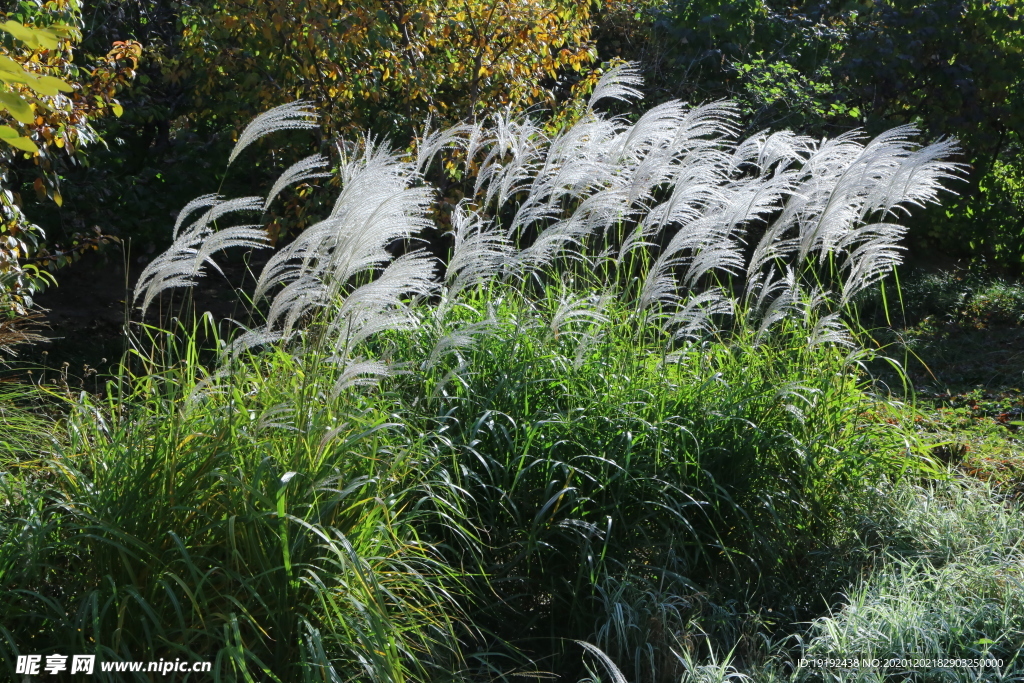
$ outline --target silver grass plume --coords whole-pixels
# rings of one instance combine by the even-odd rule
[[[328,177],[332,174],[320,170],[328,166],[328,160],[319,153],[305,158],[297,162],[284,171],[274,183],[263,204],[263,212],[267,211],[274,200],[287,186],[316,178]]]
[[[574,124],[551,136],[533,121],[502,112],[481,123],[434,132],[427,121],[413,159],[405,160],[371,138],[339,146],[341,190],[331,213],[272,256],[256,284],[255,299],[270,301],[266,323],[236,339],[236,349],[290,338],[316,314],[329,338],[328,351],[339,372],[337,390],[369,383],[393,370],[383,360],[366,358],[363,342],[384,331],[436,324],[439,337],[424,361],[424,369],[453,354],[462,366],[462,353],[491,329],[491,322],[445,329],[446,313],[467,290],[500,279],[532,277],[561,259],[578,259],[590,266],[595,241],[623,267],[629,254],[640,250],[651,265],[632,304],[639,312],[653,307],[675,341],[692,340],[712,331],[719,317],[733,313],[734,303],[715,283],[717,278],[745,273],[747,309],[759,324],[758,339],[787,315],[819,315],[810,343],[843,343],[843,332],[827,305],[844,303],[899,262],[903,231],[896,218],[914,207],[935,201],[945,181],[959,176],[962,167],[944,160],[956,149],[950,140],[920,148],[909,141],[916,131],[905,126],[866,142],[857,132],[818,142],[786,131],[737,140],[738,114],[734,104],[720,101],[692,109],[673,101],[652,108],[633,123],[599,113],[594,106],[604,99],[639,99],[640,78],[632,64],[611,69],[600,81],[584,115]],[[477,174],[472,195],[458,204],[451,218],[455,247],[439,281],[434,260],[418,251],[395,259],[387,248],[396,241],[413,239],[432,223],[427,215],[435,191],[423,185],[422,170],[445,148],[465,149],[467,175]],[[209,194],[186,206],[175,225],[176,242],[165,265],[146,275],[145,292],[192,281],[193,268],[228,243],[259,240],[252,226],[239,226],[217,238],[210,227],[225,201]],[[261,135],[281,127],[312,127],[312,112],[297,104],[271,111],[246,128],[232,157]],[[550,327],[555,333],[573,319],[590,319],[591,341],[600,333],[601,313],[588,308],[584,299],[568,297],[560,303]],[[811,270],[828,261],[843,278],[835,293],[804,294]],[[285,172],[260,207],[264,209],[283,187],[320,170],[320,159],[311,157]],[[441,303],[426,315],[408,300],[438,295]],[[748,261],[743,256],[754,226],[763,231]],[[526,232],[536,236],[526,248],[513,246]],[[189,228],[181,229],[194,212],[207,209]],[[581,341],[577,362],[587,354]]]
[[[498,321],[491,317],[481,321],[460,325],[440,336],[432,347],[430,352],[420,366],[421,370],[428,370],[432,368],[450,354],[456,355],[459,366],[463,366],[464,361],[459,352],[468,350],[482,338],[494,335],[498,326]]]
[[[317,112],[309,102],[297,101],[273,108],[259,115],[248,124],[239,137],[228,160],[229,167],[243,150],[258,139],[277,131],[289,129],[315,129],[317,125]]]
[[[607,654],[597,647],[587,642],[586,641],[574,641],[581,646],[590,654],[598,660],[611,677],[613,683],[628,683],[626,678]],[[598,676],[592,675],[591,680],[599,680]]]
[[[755,336],[755,343],[759,343],[774,325],[782,321],[795,310],[800,297],[800,288],[794,271],[787,266],[786,271],[776,287],[766,286],[762,294],[769,294],[778,291],[774,298],[762,300],[766,305],[760,317],[760,323]]]
[[[445,269],[446,297],[450,300],[463,290],[483,283],[498,274],[507,261],[514,249],[509,239],[496,228],[492,221],[488,221],[474,211],[469,211],[467,200],[461,200],[454,209],[451,216],[452,235],[454,239],[454,247]]]
[[[259,344],[290,340],[302,322],[321,312],[331,363],[340,370],[334,392],[372,384],[394,371],[385,361],[359,355],[360,345],[370,337],[389,330],[414,329],[422,322],[405,298],[430,296],[436,289],[436,261],[423,252],[411,252],[394,260],[385,247],[398,239],[408,239],[429,225],[425,214],[432,197],[428,188],[413,186],[420,179],[414,165],[400,160],[388,147],[366,138],[359,148],[346,150],[340,170],[342,189],[329,217],[306,229],[298,238],[271,258],[260,275],[255,294],[256,299],[270,298],[270,306],[264,326],[247,334],[233,350],[237,352]]]
[[[783,209],[756,246],[747,268],[748,298],[751,290],[759,289],[765,267],[769,264],[787,262],[806,266],[812,256],[822,265],[831,255],[836,257],[843,276],[841,304],[845,304],[858,292],[876,282],[902,260],[900,243],[906,228],[888,220],[908,211],[910,207],[936,202],[944,181],[960,177],[962,165],[943,160],[956,151],[956,141],[944,140],[922,148],[908,141],[916,129],[905,126],[887,132],[862,145],[860,133],[853,132],[813,145],[792,136],[789,141],[798,145],[766,156],[785,159],[788,188],[784,189]],[[804,157],[798,165],[792,161],[794,155]],[[771,137],[781,143],[787,141],[777,134]],[[877,222],[869,221],[873,217],[884,219]]]
[[[719,328],[714,325],[714,316],[731,316],[734,312],[734,302],[719,289],[713,289],[687,298],[685,304],[665,321],[664,328],[672,333],[672,339],[677,341],[681,339],[696,340],[707,334],[716,332]]]
[[[193,286],[202,275],[204,266],[208,264],[220,270],[212,258],[214,253],[233,247],[245,247],[260,248],[268,246],[266,231],[257,225],[244,225],[215,230],[210,225],[220,218],[232,212],[257,212],[262,210],[263,200],[259,197],[247,197],[230,200],[222,200],[213,195],[205,195],[189,203],[179,214],[175,229],[176,236],[171,246],[146,266],[134,287],[133,302],[144,299],[138,308],[144,313],[156,297],[162,292],[173,288]],[[201,217],[178,235],[177,230],[186,217],[196,209],[210,207]]]
[[[851,348],[855,346],[851,333],[847,325],[843,320],[839,312],[833,312],[815,319],[811,334],[808,339],[808,347],[813,348],[821,345],[840,346]]]
[[[467,125],[457,125],[446,130],[431,131],[431,118],[428,114],[423,131],[417,142],[415,167],[418,173],[424,172],[436,155],[443,150],[451,148],[461,143],[467,133],[475,131],[475,127]]]
[[[588,109],[593,110],[594,105],[604,99],[613,99],[627,102],[631,99],[642,99],[643,93],[633,86],[642,86],[643,80],[636,65],[632,63],[625,63],[613,67],[600,78],[588,100]]]
[[[549,328],[553,336],[557,338],[564,330],[570,322],[579,321],[588,321],[592,323],[606,323],[610,319],[601,311],[606,301],[599,298],[595,301],[595,296],[579,297],[568,295],[560,298],[558,306],[549,324]]]
[[[332,392],[335,396],[350,388],[358,386],[372,386],[376,384],[383,378],[390,376],[392,372],[391,368],[386,363],[379,361],[359,359],[354,360],[329,358],[328,362],[340,361],[344,369],[335,382]]]
[[[181,209],[177,215],[175,224],[172,230],[172,239],[177,239],[179,230],[187,218],[198,209],[217,204],[223,199],[219,194],[206,194],[198,197],[190,201]]]

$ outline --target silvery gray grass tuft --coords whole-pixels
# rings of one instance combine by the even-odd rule
[[[567,272],[582,265],[587,273],[608,273],[603,291],[581,293],[558,310],[561,318],[601,320],[600,309],[583,310],[600,295],[626,298],[638,315],[654,316],[674,340],[694,338],[713,330],[739,305],[759,319],[762,333],[787,315],[807,315],[807,307],[843,306],[900,262],[904,228],[895,221],[914,207],[936,202],[943,182],[960,176],[963,167],[947,160],[957,151],[956,141],[946,140],[922,147],[912,142],[917,130],[905,125],[868,140],[856,132],[818,141],[789,131],[758,134],[740,141],[737,106],[725,101],[690,107],[673,101],[651,108],[634,123],[602,114],[596,107],[604,99],[639,100],[640,77],[632,64],[611,69],[599,82],[581,119],[553,136],[529,119],[500,113],[481,123],[432,132],[427,122],[415,159],[406,159],[378,140],[339,144],[341,191],[329,216],[309,228],[272,256],[259,277],[253,299],[267,302],[266,321],[234,339],[233,351],[292,339],[313,315],[324,323],[327,357],[340,368],[339,388],[373,381],[391,371],[385,361],[359,356],[362,343],[377,333],[430,324],[445,331],[426,363],[460,350],[494,326],[446,329],[446,313],[467,291],[498,284],[523,285],[532,277]],[[186,205],[175,224],[173,245],[143,272],[134,296],[143,312],[163,290],[192,285],[217,251],[236,246],[267,248],[266,234],[260,225],[214,227],[217,220],[232,213],[263,212],[286,185],[322,175],[327,160],[313,155],[286,170],[267,196],[229,199],[207,194]],[[409,240],[433,225],[427,213],[437,193],[423,178],[433,158],[446,151],[457,151],[474,183],[473,194],[459,203],[452,216],[453,251],[445,265],[420,250],[395,257],[386,248],[398,240]],[[281,106],[256,118],[243,132],[228,163],[258,138],[282,129],[313,127],[314,112],[303,102]],[[811,343],[845,342],[838,317],[824,310]],[[616,286],[619,273],[638,278],[637,287]],[[409,301],[437,301],[430,314]],[[183,228],[190,216],[202,209],[198,219]],[[742,282],[739,291],[721,285]]]

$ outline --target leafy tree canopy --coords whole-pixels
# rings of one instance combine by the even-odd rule
[[[554,102],[578,72],[597,57],[591,38],[591,5],[573,0],[468,0],[458,3],[433,0],[348,0],[342,3],[324,0],[204,0],[182,7],[182,72],[174,76],[193,77],[202,114],[236,123],[269,106],[303,97],[316,103],[324,114],[325,131],[367,129],[397,137],[428,115],[447,121],[476,116],[487,110]]]
[[[79,0],[50,0],[44,3],[20,2],[0,19],[0,134],[0,185],[0,313],[7,311],[24,312],[32,301],[32,295],[52,279],[44,268],[55,269],[106,238],[101,235],[75,235],[68,246],[47,245],[44,230],[28,220],[22,210],[23,199],[18,189],[28,184],[41,199],[51,198],[58,206],[64,202],[59,186],[60,171],[68,164],[82,163],[81,148],[100,139],[90,122],[108,113],[120,115],[122,108],[114,96],[133,76],[142,48],[132,40],[115,43],[107,54],[92,58],[90,68],[75,63],[74,47],[81,39],[83,25]]]

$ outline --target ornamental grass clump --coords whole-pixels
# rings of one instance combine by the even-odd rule
[[[942,181],[958,177],[962,166],[947,160],[957,149],[954,141],[941,141],[922,148],[909,141],[916,131],[905,125],[865,142],[857,132],[818,141],[786,131],[737,140],[738,113],[727,101],[689,108],[676,101],[655,106],[634,123],[601,114],[596,107],[602,100],[639,98],[635,68],[625,65],[611,70],[597,85],[584,115],[572,126],[551,136],[530,120],[498,115],[486,122],[439,131],[425,130],[414,159],[403,159],[385,144],[371,139],[339,146],[341,191],[330,214],[273,255],[260,274],[252,299],[266,303],[263,322],[232,341],[234,352],[293,339],[310,319],[319,321],[317,342],[346,378],[337,388],[390,373],[386,361],[362,356],[362,343],[377,333],[424,325],[425,316],[409,304],[416,299],[440,298],[434,318],[470,289],[497,283],[530,291],[531,284],[575,272],[581,293],[611,294],[641,316],[657,319],[673,345],[718,329],[738,307],[764,331],[805,300],[821,313],[817,328],[823,339],[839,340],[837,310],[899,263],[904,228],[894,221],[912,207],[936,201]],[[268,199],[253,197],[228,200],[209,194],[186,206],[176,224],[174,245],[147,267],[135,287],[135,298],[144,312],[162,291],[193,283],[216,253],[231,247],[266,247],[267,233],[252,225],[213,228],[217,220],[233,212],[260,212],[288,181],[309,177],[324,162],[312,156],[284,173]],[[445,265],[418,249],[394,256],[393,244],[409,242],[432,226],[427,210],[435,195],[422,174],[439,153],[457,151],[474,188],[452,213],[453,250]],[[243,132],[231,161],[257,138],[283,128],[312,126],[313,112],[298,102],[262,114]],[[207,208],[194,223],[182,227],[197,208]]]
[[[875,543],[876,570],[859,578],[847,591],[842,606],[813,621],[804,645],[805,657],[823,659],[853,656],[887,662],[884,668],[847,671],[843,680],[858,682],[896,678],[914,681],[1020,681],[1024,644],[1024,530],[1018,502],[998,502],[988,486],[974,480],[953,481],[920,486],[905,482],[899,485],[883,485],[874,494],[876,512],[862,534]],[[820,671],[802,670],[797,680],[821,680]]]
[[[454,647],[468,632],[457,621],[461,606],[448,593],[460,580],[435,551],[417,538],[412,514],[404,510],[420,476],[413,441],[388,429],[387,413],[350,396],[318,404],[299,425],[276,407],[303,396],[302,371],[287,353],[269,353],[233,369],[232,381],[192,402],[187,396],[204,378],[194,351],[171,346],[181,363],[133,381],[132,395],[67,397],[71,413],[62,421],[50,447],[9,467],[0,480],[0,615],[0,650],[12,681],[18,654],[94,654],[97,658],[95,677],[101,681],[149,680],[149,674],[103,672],[101,662],[164,661],[210,662],[212,681],[426,680],[455,675],[463,666]]]
[[[472,680],[540,671],[583,676],[582,654],[598,647],[637,682],[677,680],[706,655],[727,652],[721,675],[757,658],[756,635],[729,616],[773,609],[795,620],[819,617],[849,571],[841,559],[862,482],[918,466],[906,453],[873,457],[874,432],[864,427],[866,357],[841,317],[844,306],[900,260],[901,213],[937,199],[943,181],[959,176],[952,140],[918,147],[908,126],[867,141],[854,133],[819,142],[787,131],[737,140],[737,109],[726,101],[692,108],[670,101],[629,122],[600,113],[602,100],[639,98],[636,69],[623,65],[602,78],[578,122],[552,135],[529,119],[500,114],[478,124],[424,132],[412,156],[371,138],[337,144],[340,192],[329,214],[272,255],[258,275],[246,328],[221,342],[209,368],[200,363],[195,328],[134,343],[145,372],[120,377],[103,400],[72,396],[59,447],[20,474],[4,514],[2,612],[20,616],[2,635],[6,655],[73,647],[124,661],[170,652],[213,660],[220,680]],[[192,286],[224,249],[269,247],[262,218],[230,226],[232,215],[262,216],[286,185],[327,173],[328,160],[315,154],[286,170],[266,197],[200,196],[178,214],[171,247],[141,273],[133,297],[143,314],[173,288]],[[460,172],[467,195],[451,210],[450,251],[443,261],[414,246],[433,228],[434,189],[425,181],[437,164]],[[248,146],[275,130],[314,126],[314,111],[299,102],[264,113],[243,132],[229,164],[243,164]]]

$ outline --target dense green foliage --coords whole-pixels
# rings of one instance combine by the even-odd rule
[[[66,235],[66,240],[47,239],[47,230],[34,223],[22,210],[23,198],[30,190],[41,199],[50,199],[59,207],[63,202],[59,177],[64,168],[84,162],[83,148],[99,139],[95,126],[98,117],[123,111],[114,96],[120,86],[130,81],[141,51],[137,43],[122,41],[106,46],[101,54],[88,57],[91,69],[74,61],[74,49],[82,36],[81,6],[73,0],[51,0],[45,3],[20,3],[7,11],[0,42],[0,139],[6,141],[0,155],[0,322],[6,323],[12,311],[24,316],[32,306],[34,294],[54,280],[48,272],[76,260],[83,252],[109,240],[99,229],[88,235],[81,231]]]
[[[599,646],[632,682],[675,680],[689,670],[712,682],[740,667],[760,680],[789,680],[784,664],[801,656],[1000,657],[1012,673],[1024,633],[1020,619],[1019,514],[986,500],[983,490],[950,483],[919,490],[912,481],[936,471],[902,442],[913,435],[872,416],[901,407],[870,396],[859,358],[838,347],[807,347],[805,322],[793,320],[759,341],[741,327],[666,363],[657,325],[640,328],[612,303],[599,319],[577,317],[554,326],[563,294],[555,287],[533,304],[510,291],[479,291],[477,303],[491,315],[495,334],[442,364],[422,369],[439,331],[427,326],[377,341],[411,369],[370,391],[335,391],[342,370],[314,351],[296,355],[277,349],[239,357],[219,377],[202,371],[193,328],[145,338],[153,356],[135,359],[100,396],[53,392],[45,399],[65,415],[53,424],[24,411],[33,393],[5,397],[5,438],[0,582],[6,662],[18,652],[96,652],[102,661],[175,657],[212,661],[219,680],[333,680],[328,672],[372,680],[479,680],[538,669],[578,680],[585,673],[579,640]],[[466,310],[454,314],[470,325],[483,319]],[[833,594],[849,592],[832,615]],[[802,633],[804,646],[783,636]]]
[[[19,654],[95,654],[101,663],[181,658],[212,663],[212,681],[478,682],[554,678],[575,683],[775,681],[1019,681],[1024,670],[1024,601],[1020,368],[1024,290],[1013,281],[953,273],[893,282],[906,234],[917,255],[961,255],[1010,272],[1023,263],[1020,59],[1024,38],[1016,5],[957,0],[781,5],[763,0],[374,2],[104,0],[84,7],[62,2],[6,8],[19,22],[39,26],[56,6],[82,29],[76,63],[66,39],[54,64],[75,88],[68,101],[93,98],[72,132],[43,116],[26,124],[45,198],[51,177],[62,181],[58,204],[32,202],[12,160],[7,195],[42,223],[116,226],[142,270],[125,299],[124,354],[108,373],[77,382],[67,365],[0,378],[0,670],[13,681]],[[229,322],[203,312],[198,281],[245,250],[247,293]],[[37,341],[16,309],[0,299],[0,350]],[[660,105],[639,109],[637,70],[611,60],[637,58]],[[897,660],[879,666],[801,665],[802,658]],[[908,658],[999,660],[981,665],[899,664]],[[88,86],[83,64],[119,41]],[[101,137],[109,144],[83,156],[80,143]],[[152,680],[97,671],[96,681]]]

